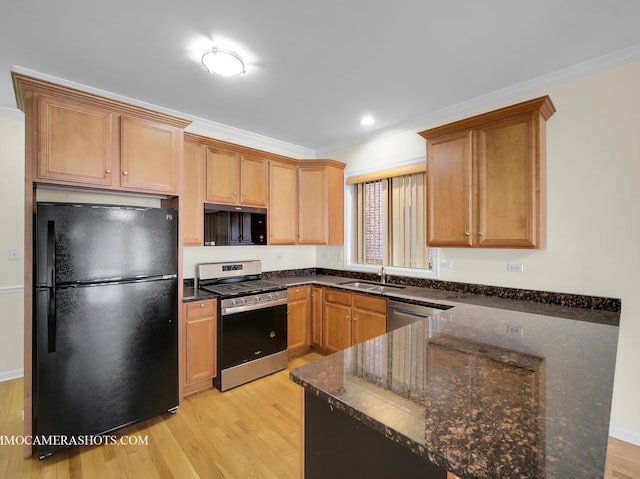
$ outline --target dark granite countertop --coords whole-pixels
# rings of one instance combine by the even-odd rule
[[[435,317],[392,332],[291,371],[291,379],[335,407],[462,478],[603,478],[604,471],[621,302],[615,299],[421,280],[390,279],[401,288],[390,288],[382,294],[388,298],[440,307],[444,310]],[[263,273],[263,278],[289,286],[312,284],[379,296],[343,284],[354,279],[375,281],[376,277],[355,273],[313,270]],[[186,280],[184,302],[209,299],[217,296],[193,288]]]
[[[443,468],[463,478],[603,478],[604,472],[618,332],[617,326],[518,311],[459,303],[435,317],[410,325],[291,371],[291,379],[330,404]]]

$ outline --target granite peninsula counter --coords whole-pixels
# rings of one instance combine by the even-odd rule
[[[354,477],[352,470],[365,471],[359,467],[368,464],[373,477],[390,477],[384,467],[394,467],[395,477],[445,477],[448,470],[463,478],[603,478],[604,472],[618,333],[616,313],[592,311],[571,311],[579,308],[560,308],[556,317],[541,305],[531,304],[532,313],[524,306],[505,309],[435,299],[429,302],[453,307],[427,320],[421,321],[290,371],[291,379],[303,387],[305,402],[305,478],[321,477],[318,467],[331,469],[331,478]],[[401,455],[395,467],[385,457],[387,446]],[[566,318],[588,315],[587,321]],[[356,469],[343,466],[350,459]],[[330,428],[342,428],[338,434]],[[353,437],[349,431],[360,430]]]

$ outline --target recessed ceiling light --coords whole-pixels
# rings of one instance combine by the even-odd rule
[[[233,76],[245,73],[245,67],[244,62],[240,56],[234,51],[213,47],[212,48],[204,52],[201,59],[202,63],[206,70],[212,73],[216,73],[222,76]]]
[[[360,123],[362,126],[366,126],[371,125],[374,123],[375,123],[375,119],[372,116],[366,115],[361,118]]]

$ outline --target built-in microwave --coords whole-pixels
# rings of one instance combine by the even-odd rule
[[[250,207],[224,205],[205,203],[204,208],[204,246],[256,245],[267,245],[267,209]]]

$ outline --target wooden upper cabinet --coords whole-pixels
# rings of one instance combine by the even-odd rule
[[[550,99],[546,96],[419,133],[427,140],[427,242],[429,246],[496,247],[507,248],[543,248],[545,244],[545,216],[546,120],[556,111]]]
[[[428,141],[429,157],[427,181],[427,244],[441,246],[471,246],[472,242],[471,232],[473,228],[472,219],[472,190],[473,136],[471,130],[444,135]]]
[[[145,190],[154,192],[177,193],[180,176],[180,160],[182,156],[182,132],[172,126],[164,125],[155,121],[145,119],[122,116],[120,121],[121,129],[121,186],[126,189]]]
[[[329,160],[315,160],[301,163],[298,168],[298,244],[325,244],[336,245],[343,244],[344,238],[344,164]]]
[[[110,187],[113,183],[114,174],[117,182],[119,165],[114,154],[114,126],[116,118],[113,113],[104,109],[68,100],[41,95],[38,99],[38,119],[37,130],[38,148],[36,162],[35,181],[73,182],[88,186]]]
[[[184,207],[182,213],[181,219],[183,223],[183,243],[187,245],[197,245],[202,246],[204,242],[204,210],[203,206],[206,190],[206,148],[196,142],[184,140],[182,200]]]
[[[35,183],[44,183],[170,195],[180,194],[183,129],[189,122],[181,119],[19,74],[12,73],[19,108],[25,112],[26,161],[28,166],[33,168],[31,177]]]
[[[295,163],[288,163],[269,161],[269,218],[268,223],[269,233],[269,244],[296,244],[297,240],[298,225],[297,208],[297,168]]]
[[[241,155],[240,166],[240,204],[250,206],[267,207],[268,197],[268,161],[257,156]]]
[[[240,187],[239,181],[240,169],[240,154],[233,151],[208,147],[206,155],[206,200],[213,203],[236,204]]]
[[[545,191],[541,185],[539,156],[537,152],[539,147],[536,141],[538,120],[537,114],[525,114],[494,123],[477,129],[477,139],[478,209],[477,216],[478,245],[492,247],[535,247],[541,243],[540,204],[540,191]]]
[[[267,207],[268,169],[268,162],[256,156],[245,155],[236,151],[209,147],[207,153],[207,191],[206,198],[208,202],[225,204]]]

